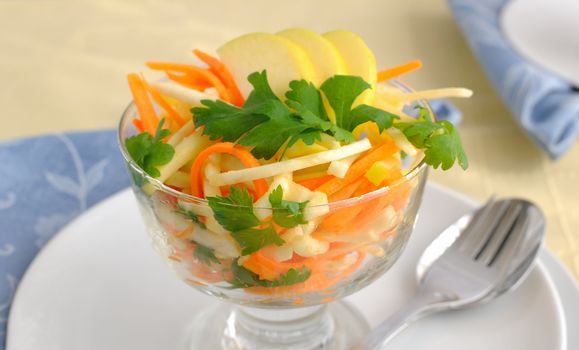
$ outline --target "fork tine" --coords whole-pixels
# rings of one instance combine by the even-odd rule
[[[544,236],[545,227],[541,212],[536,209],[537,208],[526,203],[522,203],[524,214],[517,223],[512,232],[510,237],[501,248],[491,262],[491,266],[495,266],[500,268],[500,266],[510,262],[513,255],[520,249],[527,251],[531,251],[540,247]]]
[[[455,243],[459,246],[469,239],[470,231],[476,230],[480,230],[485,227],[485,224],[492,210],[492,208],[495,203],[495,197],[493,194],[486,202],[486,203],[478,208],[473,213],[471,217],[470,221],[466,222],[461,234],[457,237]]]
[[[492,234],[508,208],[509,201],[502,200],[504,201],[495,202],[491,202],[477,212],[473,218],[473,224],[471,225],[463,231],[458,242],[461,252],[474,258],[482,249]]]
[[[475,258],[475,259],[480,261],[486,265],[490,265],[494,259],[501,250],[506,242],[511,238],[510,235],[521,226],[521,220],[527,215],[520,215],[522,212],[522,204],[515,202],[510,203],[508,208],[486,243],[485,244]]]

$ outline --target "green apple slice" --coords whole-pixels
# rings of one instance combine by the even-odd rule
[[[371,104],[374,98],[377,75],[376,61],[374,55],[363,40],[355,33],[345,30],[335,30],[322,35],[334,45],[342,57],[347,69],[348,74],[361,77],[372,86],[372,89],[366,91],[357,98],[356,104],[364,103]]]
[[[305,51],[312,63],[319,79],[319,81],[312,82],[317,86],[321,85],[325,80],[335,75],[340,75],[347,74],[347,69],[336,47],[323,37],[317,33],[308,29],[296,28],[280,31],[277,35],[288,39],[301,47]]]
[[[230,70],[244,97],[248,96],[252,88],[246,78],[253,72],[266,70],[270,85],[275,94],[282,97],[289,88],[289,81],[296,80],[318,81],[312,63],[303,49],[293,42],[286,38],[267,33],[250,33],[232,40],[220,47],[217,52],[222,61]]]

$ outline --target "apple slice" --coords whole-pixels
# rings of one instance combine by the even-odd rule
[[[308,29],[296,28],[280,31],[277,35],[288,39],[301,47],[306,53],[313,64],[319,80],[313,82],[316,86],[320,86],[326,79],[338,74],[347,74],[347,69],[336,47],[323,37],[317,33]]]
[[[270,85],[275,94],[282,97],[289,88],[289,81],[304,79],[308,81],[318,81],[312,63],[303,49],[296,44],[286,38],[267,33],[250,33],[229,41],[217,50],[218,54],[222,61],[230,70],[244,97],[248,96],[253,88],[246,79],[252,72],[266,70]]]
[[[370,105],[374,98],[377,76],[376,61],[374,55],[362,39],[356,34],[352,32],[344,30],[335,30],[322,35],[334,45],[342,57],[347,69],[347,74],[361,77],[372,86],[372,89],[366,91],[359,96],[355,104],[365,103]]]

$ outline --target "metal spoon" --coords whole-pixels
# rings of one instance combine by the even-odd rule
[[[402,308],[373,330],[357,345],[352,349],[361,350],[378,349],[412,322],[431,313],[445,310],[462,308],[490,301],[505,292],[516,288],[529,272],[541,246],[545,232],[545,219],[539,208],[532,203],[519,199],[510,199],[495,201],[491,199],[487,204],[473,213],[465,215],[449,227],[427,247],[419,262],[417,270],[419,284],[414,298]]]

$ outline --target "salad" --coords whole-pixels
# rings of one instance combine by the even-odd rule
[[[333,288],[355,274],[372,259],[386,261],[403,224],[411,228],[414,220],[405,223],[404,216],[418,185],[411,175],[425,166],[448,169],[457,164],[465,170],[469,165],[458,134],[451,122],[436,120],[422,100],[452,97],[469,97],[473,92],[462,88],[411,91],[390,81],[421,67],[421,61],[416,60],[378,72],[374,55],[361,38],[352,32],[341,30],[320,34],[304,29],[289,29],[275,34],[251,33],[232,40],[217,50],[218,58],[195,49],[196,63],[146,62],[147,68],[164,73],[165,78],[153,82],[140,74],[128,74],[128,81],[137,113],[132,122],[135,132],[123,140],[138,197],[147,204],[148,227],[161,252],[185,281],[199,287],[217,287],[261,295],[282,296],[315,293],[330,295]],[[292,302],[298,304],[304,301],[296,296]]]

